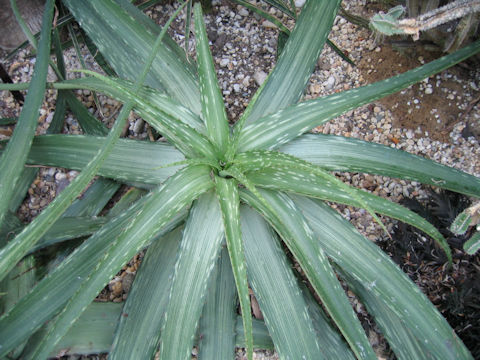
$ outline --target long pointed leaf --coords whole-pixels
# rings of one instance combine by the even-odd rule
[[[169,179],[163,187],[153,193],[149,200],[133,219],[122,234],[111,242],[110,246],[106,250],[98,264],[93,268],[88,276],[81,284],[60,313],[52,322],[51,330],[46,335],[32,354],[33,359],[45,358],[50,352],[58,341],[64,336],[73,323],[81,314],[102,289],[121,267],[139,251],[144,247],[146,243],[182,209],[201,194],[211,188],[213,184],[207,167],[188,167]]]
[[[320,349],[307,308],[296,280],[293,275],[290,266],[271,229],[261,217],[251,209],[245,206],[241,208],[243,239],[244,237],[248,272],[251,284],[264,316],[266,324],[270,331],[276,350],[281,358],[290,359],[298,358],[309,359],[325,359]]]
[[[293,202],[284,194],[263,190],[261,194],[276,210],[276,214],[271,213],[262,203],[246,192],[242,191],[242,199],[259,210],[278,232],[304,271],[328,312],[335,322],[358,358],[365,359],[374,359],[375,355],[370,345],[361,325],[352,308],[324,252],[314,237],[311,229],[303,216],[298,210]]]
[[[232,179],[227,179],[220,177],[216,177],[216,188],[221,207],[225,231],[227,245],[241,307],[246,343],[247,360],[251,360],[253,356],[252,319],[250,304],[250,299],[248,289],[247,271],[245,263],[245,257],[243,240],[241,235],[239,206],[240,206],[238,187],[236,180]]]
[[[199,360],[221,360],[234,358],[235,342],[236,335],[235,330],[238,301],[236,291],[235,283],[227,248],[223,247],[221,253],[214,270],[203,310],[198,333],[199,333],[198,356]]]
[[[476,177],[416,155],[380,144],[368,142],[362,140],[333,135],[315,134],[306,134],[279,148],[279,151],[287,153],[332,171],[364,172],[415,181],[440,187],[472,196],[480,197],[480,179]]]
[[[131,15],[112,0],[89,0],[80,2],[72,0],[65,0],[65,4],[80,24],[82,28],[93,41],[119,76],[129,79],[135,79],[143,63],[137,59],[146,59],[156,36],[143,27],[141,23],[136,21]],[[158,89],[163,89],[177,100],[185,104],[196,113],[200,115],[200,100],[197,82],[194,76],[185,66],[183,61],[179,59],[178,55],[167,46],[162,46],[159,54],[155,61],[146,81],[147,84]]]
[[[165,167],[165,165],[181,161],[185,159],[181,153],[173,147],[166,143],[119,139],[112,152],[108,155],[107,159],[97,171],[97,175],[128,182],[137,182],[156,185],[162,183],[178,170],[180,166]],[[104,142],[106,138],[98,137],[62,135],[37,136],[34,141],[27,161],[31,164],[69,168],[70,169],[81,170],[95,154]]]
[[[239,139],[239,150],[244,151],[261,148],[266,149],[273,149],[293,139],[343,113],[396,92],[449,67],[479,52],[480,48],[480,40],[452,54],[447,55],[422,66],[399,75],[373,84],[297,104],[263,117],[254,123],[248,124],[243,130]]]
[[[364,285],[375,296],[400,318],[414,335],[427,353],[434,359],[471,359],[470,354],[461,341],[455,334],[446,321],[412,281],[371,241],[360,235],[352,225],[331,208],[320,201],[298,196],[293,196],[296,205],[302,210],[318,240],[330,258],[343,269]],[[414,358],[415,354],[410,355]]]
[[[108,223],[80,246],[77,250],[61,263],[38,284],[31,293],[21,299],[17,305],[9,312],[0,318],[0,356],[7,353],[24,340],[36,330],[46,321],[52,318],[66,303],[100,260],[113,239],[117,238],[131,222],[132,218],[145,207],[152,198],[151,194],[145,196],[127,210]],[[171,231],[183,221],[186,215],[184,211],[179,213],[160,231],[151,238],[160,237]]]
[[[211,191],[198,199],[193,206],[188,219],[180,246],[179,255],[175,267],[172,287],[169,297],[169,301],[165,315],[165,321],[162,331],[160,347],[160,359],[190,359],[195,336],[212,270],[220,251],[224,233],[220,210],[215,192]]]
[[[43,22],[34,72],[27,97],[13,134],[0,160],[0,224],[1,224],[10,203],[14,188],[22,171],[37,125],[38,114],[43,100],[43,96],[46,86],[46,80],[50,51],[51,25],[53,14],[53,9],[54,1],[48,0],[44,9]],[[2,268],[2,273],[6,270],[8,268]]]
[[[296,24],[272,73],[267,80],[266,84],[255,103],[247,120],[247,124],[252,124],[261,117],[279,110],[297,102],[301,97],[329,33],[337,12],[340,0],[309,0],[305,4]]]
[[[123,359],[152,359],[157,349],[164,316],[167,305],[177,253],[182,234],[182,228],[178,228],[162,238],[157,240],[151,244],[147,251],[122,311],[123,315],[120,320],[109,355],[110,359],[118,360]]]
[[[284,191],[289,191],[308,196],[358,207],[363,206],[351,194],[329,182],[322,179],[318,179],[316,175],[301,170],[289,171],[268,169],[248,174],[249,179],[258,186]],[[451,252],[446,241],[439,231],[430,223],[420,216],[406,208],[398,204],[356,188],[350,189],[365,203],[377,213],[383,214],[411,225],[423,231],[434,239],[441,247],[445,252],[451,262]]]
[[[200,4],[196,3],[194,7],[196,41],[196,45],[200,90],[202,106],[202,112],[209,137],[215,145],[217,149],[217,156],[222,160],[226,152],[230,134],[230,130],[221,92],[218,83],[213,62],[213,58],[210,52],[203,15]]]

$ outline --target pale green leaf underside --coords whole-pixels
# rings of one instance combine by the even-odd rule
[[[201,360],[216,360],[233,359],[235,355],[235,340],[236,336],[235,327],[236,323],[238,302],[234,278],[227,248],[224,246],[218,259],[212,274],[202,314],[198,331],[198,358]],[[254,348],[256,342],[255,329],[253,329]]]
[[[146,141],[119,139],[113,150],[99,169],[97,175],[115,179],[120,181],[145,183],[154,185],[162,183],[182,166],[163,167],[166,165],[184,160],[184,156],[172,146],[166,143],[154,143]],[[35,137],[32,147],[27,159],[28,164],[61,167],[77,170],[82,169],[99,149],[106,139],[99,137],[76,135],[46,135]]]

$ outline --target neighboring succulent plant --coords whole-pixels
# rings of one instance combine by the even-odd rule
[[[115,78],[88,72],[89,77],[52,84],[66,100],[71,89],[87,89],[104,93],[125,104],[110,133],[88,113],[78,118],[86,132],[105,135],[50,135],[34,137],[36,118],[46,84],[53,0],[47,1],[34,78],[15,132],[2,153],[0,167],[0,218],[3,229],[19,233],[0,248],[0,273],[11,281],[17,278],[26,255],[60,240],[91,235],[25,295],[19,296],[0,319],[0,356],[22,353],[22,358],[39,359],[65,353],[56,347],[110,279],[138,252],[147,247],[146,255],[122,311],[109,356],[113,359],[152,359],[159,348],[160,359],[190,359],[193,345],[198,344],[200,359],[233,359],[235,345],[245,345],[248,359],[259,342],[254,336],[259,328],[251,318],[249,286],[256,295],[277,353],[284,359],[373,359],[377,358],[337,276],[341,277],[363,302],[399,358],[471,359],[470,353],[428,299],[375,244],[359,234],[353,226],[323,202],[330,201],[366,208],[378,222],[377,213],[409,223],[432,237],[451,259],[450,251],[442,235],[423,218],[397,204],[344,184],[328,171],[358,171],[413,180],[480,197],[480,179],[396,149],[351,138],[307,132],[345,112],[405,88],[480,51],[480,42],[394,78],[310,101],[299,102],[334,21],[340,1],[308,0],[276,65],[235,126],[229,124],[217,81],[200,5],[194,5],[197,65],[169,38],[163,39],[157,26],[127,0],[63,0],[65,4],[119,76]],[[84,169],[64,191],[24,229],[17,232],[18,222],[14,215],[25,163]],[[117,138],[131,108],[169,141],[147,142]],[[96,216],[116,186],[107,180],[97,181],[88,193],[66,210],[95,174],[149,190],[145,193],[135,190],[126,194],[100,222]],[[280,242],[286,246],[328,313],[328,317],[296,277]],[[28,84],[2,85],[0,89],[24,89]],[[241,311],[241,326],[237,326],[237,293]],[[20,285],[7,283],[7,292]]]

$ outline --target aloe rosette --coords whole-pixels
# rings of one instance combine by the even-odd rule
[[[23,144],[25,163],[83,170],[63,201],[50,204],[41,220],[22,229],[8,209],[3,210],[4,226],[19,234],[1,248],[0,266],[2,277],[10,278],[16,263],[34,251],[60,241],[88,236],[78,247],[25,294],[0,317],[0,355],[22,350],[24,358],[38,359],[61,353],[62,349],[73,347],[79,352],[108,351],[111,359],[150,359],[158,352],[161,359],[190,359],[193,345],[197,346],[200,359],[233,359],[235,346],[245,347],[249,360],[254,347],[275,348],[282,359],[377,358],[342,287],[341,278],[364,303],[399,358],[471,359],[471,354],[429,300],[381,250],[326,204],[325,200],[364,208],[382,225],[376,214],[389,216],[417,227],[435,240],[451,260],[450,249],[441,234],[422,217],[397,204],[349,186],[338,180],[330,171],[357,171],[417,181],[480,197],[480,179],[423,158],[377,144],[339,136],[314,134],[309,131],[345,112],[395,92],[459,62],[480,51],[479,42],[416,69],[384,81],[313,100],[299,102],[335,18],[340,1],[307,1],[276,65],[235,126],[229,125],[209,48],[201,7],[195,4],[196,68],[179,47],[129,1],[123,0],[62,1],[119,77],[110,77],[90,72],[80,79],[50,83],[64,95],[75,89],[86,89],[106,94],[125,104],[109,135],[46,135],[33,138],[31,146]],[[111,337],[98,336],[86,347],[81,330],[103,307],[92,302],[107,283],[142,248],[147,251],[125,305],[104,306],[105,318],[117,325],[103,328]],[[167,139],[167,143],[117,139],[121,124],[131,108]],[[113,181],[99,180],[81,198],[68,207],[94,174],[134,186],[104,217],[95,217],[118,187]],[[265,319],[264,323],[251,318],[250,291],[255,294]],[[311,286],[308,290],[293,270],[282,244],[288,249]],[[0,188],[1,197],[10,205],[16,195],[5,188]],[[7,160],[9,143],[1,156],[2,165]],[[44,44],[38,56],[48,57]],[[314,290],[323,306],[311,297]],[[20,84],[3,88],[22,88],[28,85]],[[143,65],[137,58],[151,58]],[[31,86],[46,81],[33,79]],[[64,231],[76,222],[79,227]],[[145,76],[137,79],[143,68]]]

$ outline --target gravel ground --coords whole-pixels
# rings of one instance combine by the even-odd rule
[[[406,90],[389,103],[378,102],[347,113],[313,131],[328,134],[335,134],[363,139],[408,151],[465,171],[480,177],[480,148],[478,140],[466,125],[480,122],[479,105],[473,105],[480,87],[480,70],[471,67],[460,71],[456,68],[425,80],[419,86]],[[224,1],[213,0],[213,12],[206,16],[209,38],[212,43],[217,70],[229,117],[233,123],[238,118],[255,91],[275,64],[277,31],[271,23],[260,18],[245,9]],[[329,48],[324,48],[303,99],[309,99],[357,87],[382,78],[383,74],[377,70],[384,61],[396,62],[396,57],[382,57],[385,51],[390,51],[389,45],[378,43],[369,32],[337,17],[329,38],[359,66],[354,67],[344,61]],[[23,221],[30,221],[70,182],[78,172],[49,168],[41,170],[19,212]],[[342,173],[337,175],[349,183],[395,201],[413,197],[424,202],[430,197],[430,189],[417,183],[371,175]],[[112,281],[98,299],[105,301],[121,301],[125,299],[142,255],[133,259]],[[364,234],[373,241],[383,242],[387,241],[380,228],[365,211],[346,206],[333,205]],[[402,106],[412,109],[421,109],[446,131],[442,141],[431,133],[434,127],[416,123],[398,125]],[[98,96],[102,109],[96,109],[92,94],[88,91],[77,91],[78,95],[97,116],[109,124],[118,110],[118,104],[102,95]],[[32,73],[34,61],[23,51],[12,61],[5,64],[15,82],[28,81]],[[131,115],[129,125],[125,130],[125,137],[146,139],[152,137],[148,125],[135,115]],[[38,133],[44,133],[54,108],[55,91],[49,90],[41,111]],[[1,117],[17,116],[20,108],[9,93],[3,91],[0,95]],[[369,336],[377,351],[379,358],[386,358],[390,356],[381,337],[376,332],[376,326],[369,327]],[[157,22],[163,23],[173,8],[167,5],[167,12],[160,6],[146,12]],[[346,10],[365,15],[366,0],[344,1]],[[68,114],[63,132],[78,134],[81,130],[73,116]],[[183,25],[184,17],[175,22],[172,36],[184,46]],[[71,50],[66,52],[67,67],[71,69],[80,67],[75,53]],[[445,113],[437,104],[449,102],[455,121],[443,118]],[[362,320],[373,323],[367,316],[364,309],[352,296],[352,300]],[[277,359],[277,355],[267,352],[256,352],[255,359]],[[270,13],[280,18],[291,28],[294,23],[275,10],[267,8]],[[84,57],[90,69],[99,70],[85,49]],[[8,137],[13,129],[0,126],[0,139]],[[387,227],[392,233],[398,228],[396,222],[384,218]],[[194,56],[194,39],[190,39],[188,51]],[[237,359],[245,359],[243,350],[238,350]],[[415,58],[421,63],[428,55]],[[50,81],[55,79],[50,73]]]

